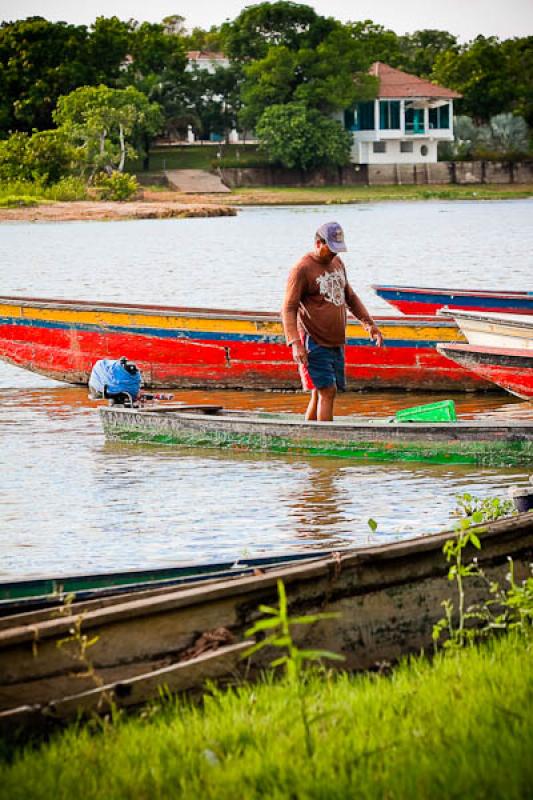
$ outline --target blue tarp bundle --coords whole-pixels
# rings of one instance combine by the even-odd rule
[[[139,369],[132,375],[125,367],[126,359],[101,359],[94,364],[89,381],[89,387],[95,395],[105,396],[105,389],[109,395],[113,395],[121,393],[128,393],[135,399],[138,395],[140,390],[142,377]]]

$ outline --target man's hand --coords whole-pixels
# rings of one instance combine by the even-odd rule
[[[293,360],[298,364],[307,364],[307,353],[304,346],[301,342],[294,342],[292,345],[292,352]]]
[[[374,323],[369,330],[369,334],[371,338],[375,343],[377,347],[382,347],[384,343],[384,339],[382,334],[378,327]]]

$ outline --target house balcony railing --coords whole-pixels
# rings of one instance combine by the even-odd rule
[[[425,134],[425,127],[423,122],[416,122],[408,123],[406,120],[405,127],[405,133],[408,135]]]

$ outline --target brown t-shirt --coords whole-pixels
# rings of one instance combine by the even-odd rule
[[[289,274],[282,311],[282,318],[287,344],[302,340],[306,333],[310,335],[316,343],[325,346],[342,346],[346,339],[345,331],[347,317],[346,306],[367,329],[373,324],[372,318],[349,284],[346,275],[345,267],[340,257],[336,256],[327,264],[319,259],[312,253],[308,253],[294,266]]]

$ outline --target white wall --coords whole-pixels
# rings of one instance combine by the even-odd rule
[[[402,140],[396,139],[382,140],[386,145],[386,153],[373,153],[373,142],[366,141],[360,142],[355,139],[351,157],[354,163],[386,164],[391,163],[437,163],[437,141],[427,138],[407,137]],[[401,140],[411,142],[413,146],[413,152],[401,152],[400,145]],[[422,155],[421,150],[422,146],[427,147],[427,155]]]

